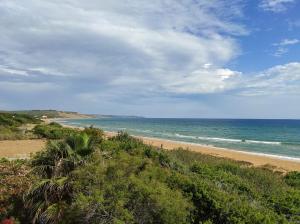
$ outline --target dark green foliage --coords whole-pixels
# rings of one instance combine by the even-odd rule
[[[284,176],[268,169],[251,167],[246,163],[195,153],[180,149],[173,151],[167,151],[143,144],[143,142],[122,132],[116,136],[108,139],[103,138],[103,131],[90,127],[61,141],[50,141],[45,151],[38,153],[31,161],[37,180],[33,182],[31,189],[26,196],[26,204],[29,209],[31,219],[36,223],[102,223],[109,224],[122,223],[131,224],[170,223],[216,224],[247,223],[251,224],[270,223],[300,223],[300,203],[299,172],[292,172]],[[63,129],[56,123],[48,126]]]
[[[83,168],[73,174],[76,195],[67,219],[71,223],[171,223],[189,223],[189,212],[192,208],[192,204],[189,199],[184,197],[180,191],[170,189],[164,181],[164,177],[161,181],[159,176],[163,176],[166,171],[162,168],[157,167],[158,164],[151,164],[151,161],[138,156],[132,156],[123,152],[112,159],[107,161],[100,156],[95,156],[92,161]]]
[[[92,138],[95,143],[101,143],[104,139],[104,132],[101,130],[97,128],[95,128],[92,126],[89,127],[84,129],[83,132],[85,133]]]
[[[127,133],[123,132],[119,132],[117,136],[112,137],[110,140],[115,143],[116,147],[117,145],[116,149],[124,151],[122,150],[124,150],[128,152],[129,153],[135,153],[133,152],[141,146],[143,146],[143,145],[142,141],[134,138]]]
[[[241,220],[249,220],[248,223],[278,223],[290,221],[293,223],[299,220],[300,216],[300,191],[289,187],[285,182],[281,175],[272,172],[268,170],[257,168],[241,167],[240,163],[224,159],[215,158],[213,163],[214,157],[180,150],[168,153],[175,159],[183,160],[186,163],[190,163],[190,170],[195,174],[194,180],[202,180],[205,185],[209,184],[208,191],[214,190],[214,193],[208,193],[209,197],[212,197],[214,202],[219,201],[220,211],[230,210],[230,216],[226,214],[226,220],[222,220],[218,219],[213,221],[219,223],[240,223],[235,221],[236,216],[241,216]],[[208,208],[214,208],[210,204]],[[213,216],[219,217],[218,213]],[[222,195],[219,199],[217,195]],[[233,213],[235,217],[230,217]],[[196,160],[200,159],[201,163]],[[241,207],[244,210],[240,211]]]
[[[72,187],[69,181],[69,174],[77,167],[84,164],[87,157],[93,153],[95,149],[94,141],[85,133],[81,133],[79,134],[75,134],[68,137],[63,141],[53,141],[48,143],[45,151],[38,153],[32,160],[31,165],[34,173],[36,173],[42,179],[32,185],[31,189],[29,191],[25,196],[25,205],[34,223],[59,223],[67,206],[71,199],[72,193]]]
[[[286,183],[291,186],[300,189],[300,172],[299,172],[293,171],[295,172],[291,172],[284,177],[286,178],[284,178]]]
[[[73,175],[78,197],[74,202],[68,217],[74,223],[86,220],[90,223],[190,223],[295,223],[299,220],[299,191],[288,186],[280,175],[264,169],[248,167],[247,163],[233,161],[195,153],[182,150],[165,152],[145,145],[140,141],[131,137],[124,133],[119,133],[119,135],[102,144],[103,156],[94,157],[90,164]],[[155,190],[156,202],[152,201],[148,187]],[[162,219],[162,212],[155,213],[156,210],[164,211],[168,208],[171,212]],[[168,189],[172,194],[160,195],[158,189]],[[135,190],[135,181],[144,186]],[[165,197],[170,202],[168,206],[162,202]],[[159,208],[154,207],[157,203],[167,207]],[[143,193],[147,188],[148,195]]]

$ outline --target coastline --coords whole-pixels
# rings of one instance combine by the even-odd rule
[[[300,171],[300,159],[296,158],[281,156],[248,152],[231,149],[204,145],[195,143],[191,143],[179,141],[165,139],[140,136],[132,135],[141,140],[145,143],[160,148],[161,146],[166,150],[173,150],[178,148],[182,148],[191,151],[213,156],[230,159],[243,162],[250,163],[254,166],[257,167],[265,166],[272,167],[274,170],[282,172],[293,171]],[[112,137],[118,133],[114,132],[106,131],[104,132],[107,137]],[[84,129],[81,127],[74,126],[61,123],[60,124],[66,127],[73,128]],[[50,121],[55,121],[59,123],[60,120],[66,120],[64,119],[53,119]]]
[[[180,148],[194,152],[200,153],[217,157],[225,158],[237,161],[245,162],[256,167],[266,166],[276,171],[285,173],[291,171],[300,171],[300,159],[296,158],[281,156],[241,151],[228,148],[223,148],[187,142],[164,139],[160,138],[148,137],[131,135],[141,140],[146,144],[148,144],[158,148],[162,147],[166,150],[172,150]],[[45,145],[47,141],[37,139],[35,140],[10,140],[0,141],[0,157],[4,157],[12,159],[17,158],[28,158],[30,154],[41,150]],[[53,122],[59,122],[62,126],[81,130],[85,128],[63,123],[59,121],[67,120],[68,118],[52,118],[50,119],[43,119],[46,124]],[[106,137],[110,137],[115,136],[117,132],[104,131]]]
[[[270,166],[275,168],[273,169],[284,172],[289,171],[296,171],[294,170],[300,171],[300,160],[291,158],[278,157],[274,155],[264,154],[259,154],[248,152],[241,151],[230,149],[211,146],[207,146],[199,144],[193,143],[181,142],[170,140],[151,138],[146,137],[134,136],[141,139],[145,144],[149,144],[159,148],[162,145],[164,149],[169,150],[173,150],[177,148],[182,148],[191,151],[218,157],[226,158],[234,160],[239,161],[250,163],[254,166]]]

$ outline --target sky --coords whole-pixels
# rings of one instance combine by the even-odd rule
[[[36,109],[56,109],[88,113],[122,115],[136,115],[150,117],[228,118],[283,118],[300,119],[300,0],[114,0],[53,0],[49,1],[37,0],[0,0],[0,109],[5,110]]]

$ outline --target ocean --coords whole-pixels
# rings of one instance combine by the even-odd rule
[[[115,117],[101,118],[63,120],[60,122],[70,125],[81,127],[86,127],[92,125],[100,128],[106,131],[124,131],[130,134],[147,137],[151,137],[212,146],[226,148],[240,151],[244,151],[252,153],[270,155],[283,158],[300,160],[300,120],[282,120],[260,119],[196,119],[150,118],[120,117]]]

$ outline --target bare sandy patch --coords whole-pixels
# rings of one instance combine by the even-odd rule
[[[26,158],[30,157],[30,154],[35,153],[43,149],[46,143],[46,140],[36,139],[32,140],[10,140],[0,141],[0,159],[1,157],[12,158]]]

